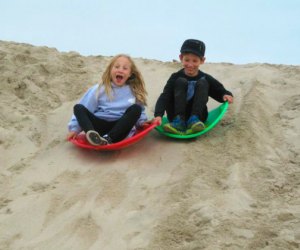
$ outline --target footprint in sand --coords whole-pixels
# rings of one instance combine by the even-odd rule
[[[5,198],[0,198],[0,209],[7,207],[8,205],[12,200]]]
[[[55,189],[55,186],[52,185],[48,183],[35,182],[37,183],[34,183],[28,187],[34,192],[45,192],[49,190]]]
[[[0,197],[0,210],[4,209],[5,207],[5,212],[3,213],[8,214],[12,214],[12,212],[10,208],[8,206],[10,202],[11,204],[12,200],[2,197],[1,199]]]

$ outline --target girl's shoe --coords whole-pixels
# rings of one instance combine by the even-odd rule
[[[187,122],[187,126],[189,130],[190,128],[195,134],[195,132],[199,132],[205,129],[205,124],[199,120],[199,119],[196,115],[192,115]]]
[[[104,145],[108,144],[108,141],[104,138],[99,135],[99,133],[93,130],[89,130],[86,134],[86,137],[88,141],[90,144],[95,146]]]
[[[112,144],[113,143],[112,140],[108,134],[107,134],[103,136],[103,139],[107,140],[107,144]]]

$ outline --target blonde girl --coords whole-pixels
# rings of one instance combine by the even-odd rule
[[[137,127],[143,126],[147,121],[147,117],[145,111],[145,106],[147,105],[145,84],[142,76],[131,57],[123,53],[112,58],[102,77],[102,82],[91,87],[74,107],[74,113],[68,125],[69,132],[67,139],[77,136],[81,131],[85,132],[87,139],[91,145],[104,145],[120,141],[134,134]]]

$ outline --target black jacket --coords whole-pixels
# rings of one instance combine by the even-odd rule
[[[172,74],[171,76],[167,82],[163,90],[156,103],[154,115],[155,117],[159,116],[163,116],[166,110],[167,103],[169,102],[173,102],[174,90],[174,84],[177,78],[182,77],[186,78],[189,81],[196,81],[202,78],[205,78],[209,85],[209,96],[221,103],[223,103],[224,102],[223,97],[225,95],[231,95],[232,97],[232,93],[224,88],[224,86],[217,80],[210,75],[203,72],[199,70],[197,76],[193,77],[188,76],[184,74],[184,69],[182,69],[177,72]]]

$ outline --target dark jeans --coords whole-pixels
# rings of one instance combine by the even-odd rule
[[[127,137],[127,136],[140,117],[142,110],[140,106],[136,104],[134,104],[127,109],[123,116],[119,119],[115,121],[107,121],[103,119],[98,118],[85,107],[81,104],[76,104],[74,107],[74,113],[80,126],[85,133],[90,130],[94,130],[98,132],[102,136],[106,134],[112,139],[112,142],[117,142],[122,140]]]
[[[194,91],[194,95],[191,100],[187,101],[188,81],[184,78],[179,77],[175,82],[174,97],[173,102],[168,105],[166,110],[169,121],[171,121],[178,115],[184,120],[188,120],[191,115],[197,115],[202,122],[206,121],[208,114],[207,107],[206,105],[208,101],[208,90],[209,88],[208,83],[205,79],[201,79],[196,82]]]

